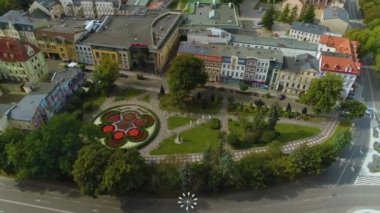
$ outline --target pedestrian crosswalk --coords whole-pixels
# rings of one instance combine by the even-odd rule
[[[365,176],[359,175],[356,180],[354,184],[355,185],[380,185],[380,176]]]

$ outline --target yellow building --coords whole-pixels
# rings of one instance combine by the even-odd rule
[[[120,63],[118,51],[117,49],[108,48],[100,47],[94,47],[92,48],[94,59],[95,59],[95,63],[98,64],[100,63],[100,61],[107,58],[107,59],[111,59],[112,61],[116,61],[119,65]]]
[[[318,78],[319,74],[318,67],[319,63],[316,58],[308,54],[302,54],[295,57],[284,57],[284,69],[279,72],[276,78],[273,83],[277,91],[294,95],[298,95],[303,92],[306,92],[310,84],[313,79]]]
[[[44,53],[46,58],[57,60],[66,60],[77,61],[77,57],[75,49],[75,43],[86,35],[88,32],[85,28],[85,20],[77,20],[72,18],[68,18],[58,22],[52,21],[50,22],[48,27],[44,27],[36,30],[35,32],[38,46]]]

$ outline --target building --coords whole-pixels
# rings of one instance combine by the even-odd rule
[[[240,35],[232,34],[232,46],[241,46],[246,47],[259,48],[273,50],[281,50],[284,56],[291,57],[302,54],[306,53],[316,57],[318,50],[318,46],[319,45],[303,41],[299,41],[294,39],[284,38],[277,38],[257,37],[245,35]]]
[[[194,2],[189,9],[190,13],[185,16],[185,19],[181,26],[181,30],[183,31],[183,34],[187,34],[187,30],[194,28],[209,28],[213,27],[222,29],[226,30],[230,32],[234,32],[238,31],[241,27],[241,25],[238,18],[238,14],[236,6],[232,3],[224,4],[214,4],[216,3],[208,4],[203,4],[198,2]]]
[[[274,81],[274,86],[275,90],[286,93],[294,95],[298,95],[304,92],[306,92],[312,80],[319,77],[319,62],[317,58],[308,54],[303,54],[293,57],[284,57],[284,68],[279,73],[277,77]]]
[[[82,5],[80,0],[59,0],[63,7],[64,12],[66,16],[70,16],[79,17],[83,18],[84,17],[84,13]]]
[[[87,21],[83,19],[67,18],[59,21],[51,21],[47,27],[40,28],[35,31],[35,33],[37,40],[38,46],[44,53],[46,58],[58,60],[78,61],[76,54],[75,47],[75,43],[88,34],[91,29],[86,29],[87,25]]]
[[[11,38],[20,39],[27,42],[32,44],[37,45],[37,41],[35,37],[34,30],[47,25],[47,21],[43,19],[34,18],[25,12],[21,11],[11,10],[6,13],[0,17],[0,37],[4,37]]]
[[[321,52],[336,52],[344,54],[350,55],[357,59],[358,57],[357,53],[358,43],[357,41],[350,41],[349,39],[341,37],[330,35],[322,35],[318,46],[318,50]]]
[[[76,50],[82,48],[83,56],[78,57],[83,59],[80,62],[84,63],[84,58],[91,56],[89,52],[91,48],[94,63],[97,64],[104,58],[109,58],[116,61],[121,69],[131,70],[136,63],[144,63],[149,65],[153,65],[155,71],[160,71],[167,62],[169,58],[169,54],[174,50],[174,46],[178,43],[179,38],[178,27],[182,20],[181,13],[167,12],[162,13],[154,11],[147,12],[145,16],[109,16],[109,20],[100,26],[96,31],[77,43]],[[143,57],[138,57],[135,55],[143,55]],[[83,55],[86,50],[87,56]],[[85,51],[82,47],[86,47]]]
[[[80,2],[83,9],[85,19],[86,18],[99,18],[104,15],[115,15],[117,10],[119,10],[121,6],[121,0],[83,0]]]
[[[191,54],[198,58],[202,59],[205,63],[206,71],[209,77],[209,81],[224,83],[235,83],[245,82],[254,87],[269,88],[274,78],[275,80],[278,72],[282,68],[283,60],[283,56],[281,50],[273,50],[236,46],[215,44],[211,45],[205,45],[194,43],[182,42],[178,50],[178,55],[185,54]]]
[[[357,76],[360,75],[360,63],[354,60],[351,56],[344,54],[336,52],[321,52],[319,67],[321,72],[321,75],[325,75],[327,73],[332,73],[342,77],[344,81],[343,84],[343,90],[342,94],[343,98],[346,98],[351,90]]]
[[[64,9],[62,5],[59,1],[60,0],[35,0],[31,6],[29,8],[29,13],[32,13],[36,11],[40,11],[42,12],[53,19],[59,19],[63,17],[64,15]]]
[[[213,43],[218,44],[228,44],[230,43],[232,38],[231,33],[228,32],[224,30],[216,28],[210,28],[204,29],[201,28],[197,29],[190,29],[187,35],[187,41],[191,43],[192,42],[207,44]]]
[[[305,41],[318,44],[321,35],[328,31],[328,28],[325,26],[318,25],[306,23],[298,22],[293,22],[290,30],[289,35],[291,38],[296,39],[300,41]]]
[[[40,83],[33,85],[26,85],[24,89],[29,92],[16,106],[12,108],[8,114],[8,119],[9,127],[26,130],[32,130],[38,128],[47,123],[49,119],[61,110],[70,95],[84,83],[84,74],[78,69],[71,68],[60,73],[55,73],[52,79],[52,83]]]
[[[343,35],[350,27],[349,20],[349,15],[347,11],[342,8],[334,6],[323,9],[324,10],[321,19],[321,24],[329,28],[329,31]]]
[[[296,8],[297,10],[297,17],[299,17],[301,15],[305,8],[305,4],[304,0],[285,0],[284,2],[283,0],[282,7],[281,11],[283,11],[286,6],[288,5],[290,11],[292,11],[293,8]]]
[[[357,76],[360,75],[361,64],[359,60],[357,52],[358,42],[356,41],[350,41],[349,39],[330,35],[322,35],[320,39],[320,43],[318,47],[319,51],[320,51],[318,55],[319,59],[319,66],[321,74],[322,75],[328,72],[342,76],[344,80],[344,86],[342,95],[345,99],[349,93],[352,89],[352,86],[355,81]]]
[[[42,53],[37,47],[33,45],[17,39],[4,38],[0,38],[0,79],[24,82],[37,82],[44,76],[48,73],[47,66],[44,57]]]

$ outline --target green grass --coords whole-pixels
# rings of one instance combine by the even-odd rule
[[[278,123],[275,128],[275,129],[279,134],[279,136],[275,139],[277,140],[283,143],[284,143],[297,140],[304,138],[306,138],[317,134],[320,132],[320,128],[305,126],[292,124],[284,123]],[[233,132],[240,136],[240,139],[243,139],[245,135],[244,124],[240,124],[242,123],[238,121],[230,121],[229,120],[228,125],[230,132]]]
[[[207,147],[215,145],[218,143],[218,134],[219,130],[212,130],[210,127],[210,123],[206,123],[183,132],[180,134],[184,141],[182,144],[175,144],[174,140],[176,136],[169,137],[160,142],[159,148],[152,151],[150,154],[154,155],[173,154],[199,153],[204,152]]]
[[[185,117],[172,116],[167,119],[168,124],[168,128],[169,130],[174,129],[178,127],[183,126],[190,123],[190,121],[194,121],[196,119],[192,119],[187,117]]]
[[[189,100],[188,101],[184,103],[184,107],[183,109],[179,109],[178,107],[172,105],[171,98],[167,95],[166,95],[160,99],[160,108],[163,110],[171,112],[176,112],[174,111],[181,112],[201,113],[210,114],[216,114],[220,111],[222,103],[221,101],[216,100],[212,102],[209,100],[204,100],[203,99],[204,103],[202,103],[202,100],[195,99]]]
[[[325,141],[325,143],[332,144],[334,144],[336,141],[338,136],[346,131],[350,128],[350,124],[344,123],[341,122],[336,128],[334,133]]]
[[[139,100],[149,103],[151,98],[152,97],[148,94],[146,95],[142,96],[144,97],[139,98]]]
[[[276,131],[280,133],[279,137],[276,139],[280,141],[280,142],[284,142],[284,143],[297,140],[304,138],[310,137],[319,133],[320,129],[319,128],[306,126],[292,124],[282,123],[278,123],[275,128]]]
[[[127,100],[140,95],[144,93],[145,93],[145,91],[140,89],[130,88],[126,88],[124,89],[118,89],[115,93],[115,100],[118,101],[123,100]]]

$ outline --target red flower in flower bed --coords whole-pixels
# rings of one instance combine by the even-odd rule
[[[144,126],[146,128],[147,128],[153,125],[155,121],[155,119],[151,116],[147,114],[146,114],[142,115],[142,116],[146,123]]]
[[[125,133],[122,131],[115,131],[112,137],[113,140],[118,141],[125,137]]]
[[[131,137],[136,137],[140,135],[141,133],[140,129],[136,128],[131,128],[127,133],[128,136]]]
[[[105,133],[109,133],[114,131],[115,129],[116,128],[112,125],[106,125],[102,127],[102,132]]]
[[[108,122],[116,122],[120,120],[120,115],[112,115],[108,117]]]
[[[138,127],[143,127],[146,123],[147,122],[143,119],[137,119],[133,121],[134,125],[136,125]]]
[[[146,132],[145,128],[143,131],[142,129],[142,132],[139,136],[131,138],[130,139],[131,142],[141,142],[147,139],[145,138],[148,138],[149,134],[147,130]]]
[[[109,117],[116,116],[114,115],[119,115],[120,113],[120,112],[113,110],[111,111],[109,111],[105,113],[101,116],[101,121],[103,122],[107,122]]]
[[[126,142],[126,140],[115,140],[111,138],[108,138],[106,141],[106,145],[111,148],[117,148],[123,146]]]

